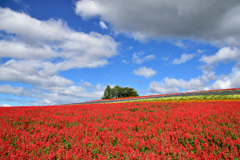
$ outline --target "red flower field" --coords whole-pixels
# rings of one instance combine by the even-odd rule
[[[20,107],[0,108],[0,159],[40,159],[44,160],[49,159],[120,159],[147,159],[151,160],[156,159],[240,159],[240,101],[222,101],[190,101],[148,102],[116,103],[100,104],[91,104],[37,107]]]

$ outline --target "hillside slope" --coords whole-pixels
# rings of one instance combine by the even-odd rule
[[[89,101],[78,103],[73,103],[76,104],[89,104],[104,103],[108,103],[127,102],[148,101],[170,100],[177,99],[194,99],[198,97],[201,99],[231,99],[232,96],[235,99],[240,99],[240,88],[233,88],[231,89],[222,89],[216,90],[200,91],[186,92],[178,93],[166,94],[156,95],[144,96],[136,97],[118,98],[101,100]]]

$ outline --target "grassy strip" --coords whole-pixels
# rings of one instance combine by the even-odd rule
[[[185,100],[217,100],[234,99],[239,99],[240,101],[240,96],[239,94],[237,95],[207,95],[191,96],[184,96],[170,97],[154,98],[144,99],[134,100],[124,101],[110,102],[111,103],[117,103],[134,102],[143,102],[160,101],[168,101]],[[109,102],[105,102],[108,103],[109,103]]]

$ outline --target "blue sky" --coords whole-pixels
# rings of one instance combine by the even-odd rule
[[[71,103],[101,99],[105,88],[108,84],[112,87],[116,85],[135,88],[140,95],[146,95],[172,93],[201,90],[236,88],[240,88],[240,29],[240,1],[234,0],[227,1],[223,0],[202,1],[192,0],[147,0],[114,0],[57,0],[43,0],[39,1],[25,0],[1,0],[0,5],[0,106],[13,106],[46,105]]]

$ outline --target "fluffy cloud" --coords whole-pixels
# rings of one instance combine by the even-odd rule
[[[106,29],[107,31],[108,28],[104,22],[102,21],[100,21],[99,24],[102,29]]]
[[[31,96],[31,93],[27,90],[21,87],[12,87],[9,85],[0,85],[0,93],[4,93],[9,94],[20,96],[29,96],[27,97]]]
[[[200,79],[196,78],[194,78],[189,81],[185,81],[181,79],[177,79],[165,77],[164,82],[158,82],[154,81],[150,83],[149,90],[150,92],[162,94],[169,93],[175,93],[179,92],[179,88],[182,88],[184,90],[199,90],[204,89],[205,85]]]
[[[225,48],[221,48],[218,52],[211,56],[209,56],[203,55],[201,59],[199,60],[203,62],[204,62],[208,64],[212,64],[220,62],[225,62],[225,63],[234,61],[239,60],[240,60],[240,50],[236,48],[224,47]]]
[[[148,55],[144,57],[140,57],[145,54],[142,52],[138,52],[140,53],[134,53],[133,56],[133,63],[140,64],[146,61],[152,60],[156,58],[155,57],[154,55]]]
[[[203,75],[199,77],[201,81],[209,83],[209,81],[215,80],[216,79],[220,77],[214,74],[216,73],[212,71],[203,71],[204,74]]]
[[[185,91],[202,90],[221,89],[236,88],[240,88],[240,80],[239,82],[240,76],[240,66],[238,62],[232,69],[232,71],[230,74],[218,76],[214,74],[216,73],[212,71],[203,71],[203,75],[199,76],[200,77],[190,79],[190,81],[186,81],[181,79],[177,79],[171,78],[166,77],[163,82],[162,80],[161,82],[152,81],[149,86],[149,91],[152,93],[156,94],[175,93],[179,92],[181,88]],[[209,81],[214,81],[212,82]]]
[[[13,57],[17,59],[27,58],[30,59],[50,59],[57,56],[57,53],[53,50],[52,50],[50,46],[46,45],[44,45],[41,47],[37,47],[26,44],[22,42],[0,40],[0,58],[3,57]]]
[[[239,88],[240,86],[240,80],[239,82],[240,76],[240,61],[239,63],[240,57],[240,53],[239,49],[235,48],[227,47],[222,47],[218,52],[213,55],[209,56],[203,55],[200,60],[201,61],[207,64],[206,65],[200,67],[200,70],[201,68],[204,74],[202,76],[198,77],[203,81],[207,82],[205,89],[220,89],[235,88]],[[226,63],[235,62],[233,61],[238,61],[232,69],[231,73],[224,75],[218,76],[214,74],[216,73],[212,71],[214,65],[219,63],[222,62]],[[204,51],[198,51],[198,53],[202,53]],[[216,80],[214,82],[210,83],[208,82],[211,81]]]
[[[185,63],[185,62],[190,60],[196,55],[194,54],[182,54],[180,58],[181,59],[176,58],[171,62],[176,65],[178,64]]]
[[[35,86],[35,88],[30,90],[26,88],[20,87],[13,87],[9,85],[0,85],[0,93],[4,93],[19,96],[31,97],[33,99],[32,100],[25,103],[25,105],[51,105],[62,104],[77,103],[82,101],[86,101],[98,99],[102,99],[101,98],[104,92],[105,87],[99,84],[95,85],[95,86],[88,82],[82,80],[82,81],[79,85],[61,86]],[[90,87],[91,91],[87,91]]]
[[[151,92],[160,94],[171,93],[175,93],[179,92],[179,91],[178,87],[173,86],[171,87],[167,87],[161,83],[154,81],[150,83],[149,90]]]
[[[106,58],[109,58],[117,54],[116,48],[117,44],[110,36],[98,34],[99,33],[92,32],[88,34],[81,32],[77,32],[69,28],[66,23],[61,20],[55,20],[41,21],[36,19],[29,16],[24,13],[19,13],[11,10],[7,8],[0,8],[0,30],[2,30],[9,34],[14,34],[16,35],[9,40],[9,38],[0,41],[1,50],[1,57],[21,58],[34,59],[47,59],[60,58],[74,64],[71,68],[78,67],[96,67],[99,65],[103,65],[107,64]],[[85,63],[79,66],[72,60],[77,58],[80,59],[84,59]],[[91,65],[92,62],[95,65]]]
[[[102,89],[97,89],[99,88],[98,84],[97,86],[93,86],[91,83],[87,82],[83,83],[85,84],[91,84],[91,86],[92,87],[97,90],[95,90],[90,92],[88,92],[86,88],[89,87],[91,87],[89,85],[87,87],[79,86],[74,85],[65,87],[53,87],[43,88],[49,91],[51,93],[43,92],[39,93],[35,98],[37,98],[40,100],[35,101],[35,104],[38,105],[49,105],[62,104],[77,103],[82,101],[86,101],[98,99],[102,99],[101,98],[104,92],[103,87],[100,88]]]
[[[154,76],[156,74],[156,70],[155,72],[152,68],[147,68],[144,66],[145,67],[141,67],[136,70],[134,70],[134,74],[139,76],[143,76],[147,78]]]
[[[216,80],[212,85],[211,88],[214,89],[220,89],[235,88],[240,88],[240,80],[239,82],[240,76],[240,72],[239,68],[235,67],[233,67],[232,71],[229,75],[225,76],[224,77],[224,78]]]
[[[7,57],[17,59],[24,59],[43,60],[48,62],[48,67],[55,72],[63,70],[67,70],[73,68],[92,68],[102,66],[108,64],[107,58],[109,58],[117,54],[116,48],[118,44],[109,36],[103,35],[93,32],[86,34],[82,32],[77,32],[69,28],[66,23],[61,20],[54,20],[42,21],[35,19],[24,13],[19,13],[11,10],[7,8],[0,8],[0,29],[8,33],[0,42],[0,57]],[[52,63],[50,62],[55,59],[61,59],[61,62],[57,63]],[[11,36],[12,33],[16,36]]]
[[[220,0],[213,0],[209,2],[208,0],[195,1],[189,0],[170,0],[172,1],[164,0],[157,0],[159,1],[151,0],[133,0],[129,1],[115,0],[116,1],[108,0],[83,0],[76,2],[75,12],[82,17],[86,19],[91,17],[100,16],[102,20],[109,22],[114,26],[115,31],[125,33],[139,40],[145,40],[149,38],[188,39],[202,40],[219,44],[224,44],[226,43],[232,46],[239,46],[240,36],[239,37],[240,32],[239,28],[240,24],[240,17],[238,16],[240,13],[240,1],[232,0],[228,1]],[[182,44],[178,43],[181,47]]]
[[[47,94],[47,93],[41,96],[41,100],[36,102],[36,104],[47,105],[65,104],[76,103],[78,103],[82,101],[87,101],[99,99],[101,98],[104,92],[97,91],[95,92],[88,92],[82,93],[80,97],[75,97],[67,95],[63,95],[56,93]]]
[[[0,47],[0,58],[9,58],[11,59],[0,64],[0,81],[4,81],[19,82],[31,85],[32,90],[26,89],[19,87],[5,86],[1,86],[0,92],[16,95],[23,95],[32,97],[38,99],[35,104],[58,104],[63,103],[78,102],[82,100],[92,99],[101,97],[103,90],[101,87],[92,85],[88,82],[84,82],[83,86],[74,85],[74,82],[58,75],[60,71],[64,71],[75,68],[92,68],[101,67],[108,64],[108,58],[117,55],[117,51],[118,43],[115,42],[114,39],[107,35],[103,35],[95,32],[88,33],[78,32],[70,28],[65,21],[52,19],[45,21],[36,19],[22,12],[17,12],[7,8],[0,8],[0,30],[5,34],[1,34]],[[89,92],[87,88],[90,87],[93,91]]]
[[[5,81],[20,82],[33,85],[44,86],[65,86],[73,84],[73,82],[72,81],[59,76],[55,75],[57,73],[52,74],[45,70],[50,69],[48,68],[49,64],[50,63],[32,60],[24,60],[18,61],[14,60],[10,60],[5,63],[1,65],[0,66],[1,77],[0,78],[1,81]]]

